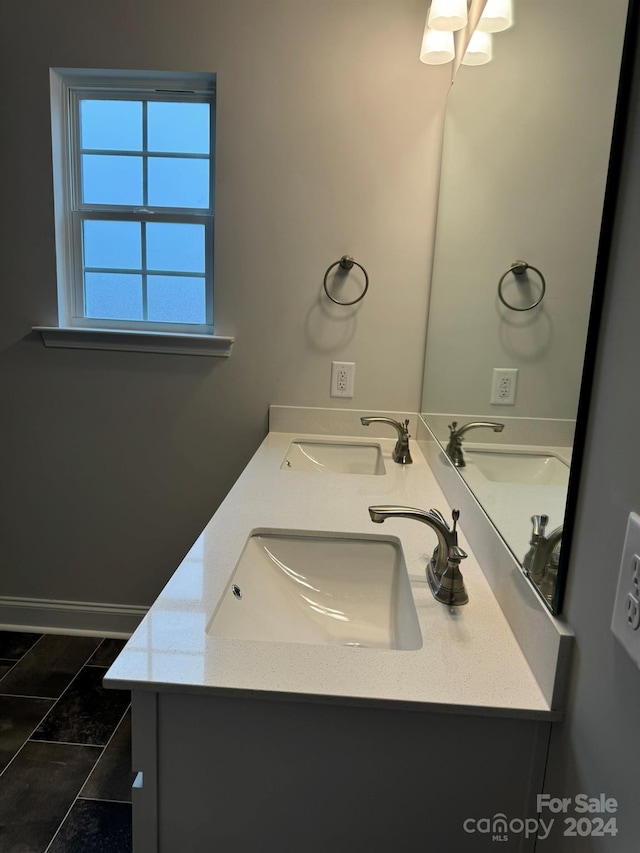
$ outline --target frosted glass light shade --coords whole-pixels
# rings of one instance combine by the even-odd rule
[[[473,34],[461,63],[464,65],[476,66],[485,64],[491,61],[492,57],[492,36],[488,33],[476,30]]]
[[[455,53],[453,32],[432,30],[426,24],[425,28],[420,53],[420,59],[423,63],[433,65],[445,64],[453,60]]]
[[[454,32],[463,28],[467,25],[467,4],[466,0],[432,0],[427,21],[429,27],[434,30]]]
[[[513,4],[512,0],[488,0],[477,26],[478,30],[491,33],[500,32],[510,28],[513,24]]]

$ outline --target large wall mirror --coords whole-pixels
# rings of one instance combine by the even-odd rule
[[[488,66],[460,68],[448,99],[439,209],[426,351],[422,408],[427,424],[440,443],[446,464],[454,464],[551,610],[558,610],[558,580],[567,490],[601,224],[628,0],[515,0],[514,28],[494,36],[494,59]],[[499,426],[466,426],[491,422]]]

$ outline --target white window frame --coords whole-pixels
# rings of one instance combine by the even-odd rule
[[[58,327],[36,327],[47,345],[117,349],[144,349],[170,352],[183,351],[206,355],[229,355],[233,338],[214,336],[213,313],[214,177],[215,173],[215,74],[169,73],[65,69],[51,69],[52,138],[58,298]],[[84,204],[81,199],[79,103],[84,96],[94,99],[122,99],[123,95],[128,99],[210,103],[211,120],[209,209],[155,208],[100,204]],[[195,223],[205,225],[205,266],[206,322],[202,324],[160,323],[143,320],[96,319],[84,316],[84,278],[81,224],[87,219],[119,221]],[[158,156],[145,150],[134,154],[147,158]]]

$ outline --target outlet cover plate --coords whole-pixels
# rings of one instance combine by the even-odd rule
[[[518,368],[493,368],[490,404],[495,405],[515,405],[517,392]]]
[[[330,395],[333,397],[353,398],[354,394],[355,376],[355,363],[349,362],[332,362]]]
[[[628,522],[620,568],[617,591],[614,606],[611,627],[612,632],[623,646],[640,669],[640,516],[631,512]]]

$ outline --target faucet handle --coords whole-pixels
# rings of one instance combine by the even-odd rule
[[[460,509],[453,509],[452,514],[453,526],[450,525],[439,510],[434,508],[430,508],[429,512],[433,515],[445,526],[447,530],[450,530],[455,533],[457,532],[457,523],[459,519],[460,515]]]
[[[430,508],[429,512],[433,515],[448,529],[451,529],[448,523],[445,519],[443,515],[439,510],[434,508]]]
[[[440,602],[451,606],[462,605],[468,602],[469,598],[464,584],[464,580],[460,568],[460,562],[469,555],[456,545],[451,544],[445,569],[439,575],[435,571],[434,560],[429,564],[427,576],[433,596]]]
[[[535,515],[530,518],[533,524],[532,534],[532,538],[534,537],[538,538],[545,535],[545,528],[549,521],[549,517],[544,514]]]
[[[449,560],[453,562],[459,562],[464,559],[468,557],[467,553],[457,545],[452,545],[449,550]]]

